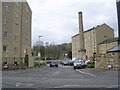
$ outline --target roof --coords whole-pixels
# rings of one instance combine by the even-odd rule
[[[120,44],[108,50],[107,49],[107,53],[112,52],[120,52]]]
[[[104,23],[100,25],[98,25],[95,27],[89,29],[83,32],[85,33],[93,30],[103,25],[105,25],[112,29],[113,30],[112,28],[105,23]],[[73,36],[72,37],[72,38],[78,35],[79,35],[79,33]]]
[[[118,41],[118,37],[113,38],[109,39],[102,41],[104,42],[102,42],[97,45],[104,44],[114,42]]]
[[[77,34],[73,36],[71,37],[73,38],[79,35],[80,34]]]

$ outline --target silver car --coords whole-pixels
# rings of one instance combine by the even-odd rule
[[[73,69],[75,70],[76,69],[85,68],[86,65],[85,65],[84,61],[80,60],[75,60],[73,64]]]

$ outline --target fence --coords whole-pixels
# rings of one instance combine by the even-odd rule
[[[9,69],[15,69],[26,68],[26,65],[24,63],[24,58],[20,57],[2,57],[2,66],[6,65],[6,63],[9,67]]]

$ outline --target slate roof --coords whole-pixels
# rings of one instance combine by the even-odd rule
[[[109,39],[102,41],[104,42],[102,42],[97,45],[104,44],[114,42],[118,41],[118,37],[113,38]]]
[[[112,52],[120,52],[120,44],[108,50],[107,49],[107,53]]]

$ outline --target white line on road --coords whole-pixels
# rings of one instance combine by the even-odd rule
[[[27,84],[26,87],[31,87],[35,84]]]
[[[22,84],[20,83],[16,83],[15,87],[16,86],[17,87]]]
[[[120,85],[112,85],[108,87],[106,88],[113,88],[120,87]]]
[[[89,87],[94,88],[96,87],[96,88],[100,87],[111,88],[115,88],[119,86],[120,86],[120,85],[60,85],[62,86],[57,86],[53,88],[57,88],[70,87],[86,87],[86,88],[88,87],[91,88]]]
[[[82,85],[64,85],[62,86],[57,86],[53,88],[57,88],[68,87],[73,86],[71,87],[80,86]]]
[[[84,72],[80,70],[77,69],[75,70],[83,74],[89,75],[95,77],[96,77],[96,75],[89,73]]]

